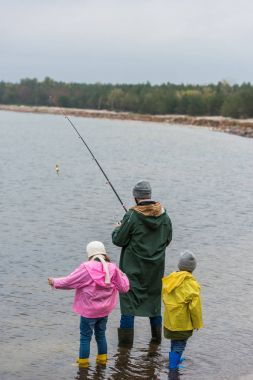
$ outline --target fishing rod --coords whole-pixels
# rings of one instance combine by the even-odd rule
[[[80,134],[79,132],[71,120],[65,112],[60,108],[61,111],[63,115],[68,121],[69,123],[75,131],[91,155],[93,159],[106,179],[107,183],[108,184],[109,184],[114,193],[121,204],[124,210],[127,212],[127,208],[126,208],[117,192],[103,169],[100,164],[91,150],[88,145]]]

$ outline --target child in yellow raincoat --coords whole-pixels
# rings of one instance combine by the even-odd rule
[[[181,254],[178,265],[179,271],[171,273],[169,276],[163,278],[162,296],[164,304],[164,337],[171,340],[171,351],[169,354],[169,368],[172,370],[176,370],[183,359],[181,357],[186,345],[188,339],[192,334],[194,329],[199,329],[203,327],[201,302],[200,295],[200,286],[192,274],[193,271],[196,267],[196,257],[191,251],[186,251]]]

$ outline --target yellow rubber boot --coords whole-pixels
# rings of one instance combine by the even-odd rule
[[[96,359],[96,363],[99,364],[106,365],[107,359],[107,354],[99,354],[101,355],[97,355]]]
[[[82,368],[88,368],[89,364],[89,359],[87,358],[78,358],[76,361],[77,364],[78,362],[79,367]]]

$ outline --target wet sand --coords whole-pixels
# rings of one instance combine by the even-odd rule
[[[51,114],[61,114],[65,111],[67,115],[73,116],[95,118],[143,121],[154,122],[158,122],[170,124],[175,124],[199,126],[207,127],[212,129],[245,137],[253,138],[253,119],[237,119],[221,117],[214,117],[208,116],[196,117],[184,115],[157,115],[139,114],[123,112],[117,112],[102,110],[94,110],[70,108],[48,107],[5,105],[0,105],[0,110],[3,110],[15,112],[42,113]]]

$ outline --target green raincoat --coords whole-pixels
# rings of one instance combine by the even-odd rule
[[[162,209],[160,203],[154,203],[152,204],[134,207],[127,212],[124,217],[121,226],[116,228],[112,234],[112,240],[114,244],[122,248],[120,259],[120,269],[128,276],[130,283],[130,289],[128,293],[120,295],[120,305],[122,314],[146,317],[152,317],[161,315],[161,300],[162,278],[164,274],[165,258],[165,250],[172,239],[172,225],[169,217],[164,209]]]

